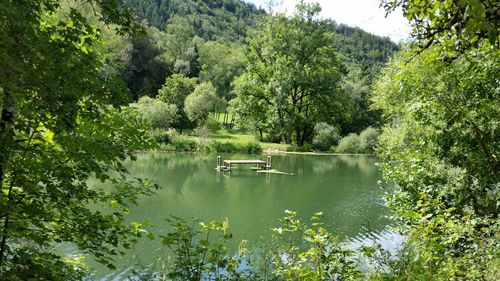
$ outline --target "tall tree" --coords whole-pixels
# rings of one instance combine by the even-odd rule
[[[235,79],[235,80],[232,84],[233,92],[235,93],[236,97],[229,102],[229,110],[235,117],[237,124],[243,125],[259,134],[261,140],[264,138],[263,133],[265,131],[269,131],[269,126],[273,115],[268,103],[257,97],[264,95],[264,90],[258,82],[250,77],[249,73],[244,73]]]
[[[217,107],[224,101],[216,96],[216,91],[214,86],[209,82],[205,82],[196,86],[196,87],[192,93],[186,97],[184,105],[184,110],[190,120],[197,122],[198,125],[203,125],[209,116],[210,112],[214,112]]]
[[[169,21],[165,33],[161,32],[158,34],[157,43],[159,48],[162,52],[161,56],[163,60],[172,65],[173,65],[175,73],[179,73],[191,77],[198,77],[200,69],[198,59],[199,59],[198,48],[194,42],[195,30],[186,18],[183,18],[179,16],[174,16]]]
[[[301,146],[312,138],[314,126],[317,122],[326,121],[333,124],[337,123],[342,117],[341,110],[345,97],[339,87],[341,75],[341,64],[338,59],[333,48],[333,34],[329,31],[327,23],[314,19],[321,9],[318,4],[299,4],[295,13],[291,18],[281,14],[266,18],[252,34],[248,39],[249,46],[247,57],[248,61],[246,71],[251,79],[257,81],[264,90],[247,93],[267,103],[272,111],[276,114],[283,141],[289,144],[294,138],[297,145]]]
[[[133,94],[135,100],[142,96],[148,96],[153,97],[157,95],[157,91],[160,89],[165,78],[169,76],[172,72],[174,67],[173,62],[167,61],[162,57],[163,51],[160,46],[157,46],[158,38],[163,35],[160,31],[154,28],[148,28],[146,36],[134,37],[130,39],[132,47],[129,61],[120,74],[127,83],[130,90]]]
[[[217,91],[218,96],[229,101],[232,97],[231,88],[231,83],[235,78],[241,74],[244,69],[244,49],[243,45],[234,43],[232,44],[225,44],[213,41],[208,41],[200,46],[200,62],[201,66],[200,79],[202,82],[207,81],[211,81]]]
[[[368,77],[362,74],[362,70],[352,66],[348,73],[348,74],[343,77],[342,88],[349,97],[351,108],[346,107],[346,111],[351,113],[345,122],[339,123],[343,135],[347,135],[349,133],[359,133],[366,128],[377,124],[380,120],[381,111],[370,109],[370,97],[372,93],[369,80],[367,81]]]
[[[123,224],[127,203],[133,201],[138,194],[150,192],[150,186],[146,181],[129,179],[121,161],[133,156],[133,150],[144,146],[145,141],[132,112],[119,110],[120,97],[124,90],[100,75],[104,59],[96,50],[95,45],[99,43],[99,31],[87,21],[77,9],[83,5],[93,5],[99,17],[120,32],[138,32],[143,29],[136,24],[129,10],[124,8],[119,1],[111,0],[89,1],[76,1],[70,9],[62,14],[58,0],[28,0],[24,1],[3,1],[0,5],[0,62],[0,108],[2,113],[0,123],[0,280],[69,280],[81,278],[81,274],[52,250],[54,242],[72,242],[86,253],[93,254],[99,262],[111,265],[112,256],[119,252],[119,246],[129,247],[131,234],[138,234],[138,225],[130,226]],[[103,182],[109,182],[111,187],[89,186],[88,179],[94,175]],[[112,207],[110,212],[98,211],[95,206]]]
[[[177,106],[179,117],[180,117],[176,125],[180,130],[181,134],[183,128],[185,128],[191,124],[191,123],[184,109],[184,104],[187,96],[192,93],[195,89],[197,83],[195,78],[189,78],[181,74],[174,74],[167,78],[163,86],[158,92],[158,99],[159,99],[169,104],[173,104]]]
[[[178,107],[174,104],[168,104],[159,99],[155,99],[145,96],[140,98],[138,102],[130,105],[139,109],[139,117],[145,122],[149,123],[153,128],[166,130],[170,128],[177,121],[178,117]]]

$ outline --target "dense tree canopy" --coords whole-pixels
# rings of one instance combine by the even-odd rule
[[[492,50],[486,44],[481,48],[468,52],[466,56],[450,64],[439,62],[440,56],[435,50],[426,52],[409,64],[405,64],[404,57],[393,62],[377,85],[377,94],[374,98],[375,105],[384,110],[384,115],[398,121],[393,129],[402,131],[391,135],[405,138],[398,140],[388,137],[395,142],[386,143],[389,157],[396,157],[398,151],[404,154],[405,145],[409,145],[414,149],[421,146],[426,148],[419,153],[432,155],[440,164],[463,168],[477,184],[485,184],[481,191],[467,193],[467,200],[473,200],[477,213],[497,213],[495,201],[485,200],[492,197],[482,193],[493,191],[485,186],[497,184],[499,164],[498,159],[498,137],[495,132],[499,122],[497,118],[500,108],[497,74],[499,70],[500,54],[497,50]],[[414,137],[421,139],[417,142],[410,142]],[[460,193],[450,192],[449,196],[456,196]],[[470,183],[470,188],[476,184]],[[476,195],[478,199],[471,199]]]
[[[200,69],[198,59],[198,49],[194,41],[195,31],[187,19],[177,16],[172,16],[169,21],[165,32],[155,32],[156,37],[155,41],[161,52],[160,56],[163,61],[172,66],[174,73],[177,73],[185,75],[189,77],[198,77]]]
[[[340,57],[349,68],[353,68],[360,71],[364,79],[370,82],[378,76],[380,70],[395,53],[399,50],[399,46],[386,37],[380,37],[367,32],[357,27],[352,27],[342,24],[337,24],[334,22],[330,22],[331,29],[336,33],[334,40],[334,45]]]
[[[131,50],[129,54],[129,58],[121,70],[120,68],[119,74],[126,82],[128,87],[133,94],[134,100],[136,100],[142,96],[155,96],[158,90],[162,85],[166,77],[167,77],[173,72],[173,65],[161,58],[162,51],[157,44],[158,40],[156,39],[159,35],[159,31],[152,29],[148,29],[148,33],[146,36],[130,38]]]
[[[498,1],[384,1],[384,5],[389,11],[401,5],[404,13],[411,22],[417,42],[390,62],[375,86],[374,107],[383,110],[388,122],[381,137],[380,150],[385,159],[382,168],[385,178],[398,187],[389,196],[389,204],[394,211],[407,238],[404,248],[394,266],[393,276],[418,280],[494,280],[498,279],[499,250],[498,239],[500,227],[498,223],[499,203],[499,142],[498,131],[500,110],[498,80],[500,57],[498,41]]]
[[[211,81],[216,88],[218,96],[227,100],[232,99],[231,84],[234,80],[244,70],[244,47],[241,45],[236,43],[230,44],[224,44],[213,41],[209,41],[200,46],[200,63],[201,67],[200,78],[202,82],[207,81]]]
[[[196,79],[187,77],[181,74],[173,74],[172,76],[168,77],[162,87],[158,92],[158,96],[157,98],[167,103],[176,105],[178,112],[179,118],[178,123],[175,124],[177,128],[181,130],[186,127],[191,123],[184,109],[185,100],[188,95],[193,92],[196,86]]]
[[[489,273],[485,271],[495,260],[490,258],[495,252],[498,230],[499,195],[498,191],[499,153],[499,139],[496,131],[499,125],[500,103],[500,93],[498,89],[498,75],[500,63],[500,52],[485,43],[481,48],[470,50],[450,64],[442,61],[439,50],[429,49],[407,64],[408,58],[412,56],[412,52],[407,52],[391,63],[377,84],[374,100],[376,107],[384,110],[384,115],[392,121],[385,129],[381,139],[381,148],[387,163],[382,166],[386,177],[397,184],[401,189],[392,195],[391,204],[406,226],[411,226],[406,233],[416,252],[410,254],[419,257],[414,264],[421,264],[429,274],[435,268],[434,277],[439,273],[442,279],[446,276],[463,277],[470,280],[479,280]],[[432,263],[425,259],[433,255]]]
[[[422,1],[418,0],[384,0],[381,5],[389,12],[401,7],[405,16],[410,22],[413,29],[413,36],[418,39],[421,47],[425,49],[433,45],[438,45],[442,47],[444,52],[457,51],[462,52],[471,47],[476,47],[481,44],[484,40],[489,41],[491,45],[496,45],[500,44],[499,40],[500,34],[500,8],[498,1],[492,0],[479,1],[463,0],[456,1],[452,0],[439,1],[435,0]]]
[[[238,1],[229,0],[197,1],[178,1],[174,0],[154,1],[126,1],[143,18],[153,26],[148,29],[148,38],[132,39],[130,45],[132,50],[126,55],[116,55],[112,57],[126,57],[125,63],[121,60],[113,60],[110,65],[124,66],[117,71],[126,81],[134,96],[135,100],[144,95],[155,97],[165,77],[175,74],[182,74],[189,77],[198,78],[198,82],[210,82],[214,85],[217,95],[228,102],[235,97],[235,92],[231,87],[231,83],[240,83],[235,80],[245,68],[244,41],[249,29],[257,27],[257,18],[272,17],[252,7]],[[368,97],[371,92],[371,83],[378,74],[381,67],[399,47],[388,38],[382,38],[368,33],[360,29],[338,24],[331,20],[323,20],[323,32],[336,33],[331,42],[337,53],[338,59],[344,63],[346,70],[352,74],[343,77],[342,89],[347,95],[343,102],[342,119],[328,122],[340,124],[341,133],[359,132],[368,126],[380,124],[380,115],[378,111],[370,111],[368,107]],[[257,131],[262,132],[265,126],[270,140],[279,141],[281,136],[278,116],[269,116],[266,126],[261,121]],[[242,122],[250,116],[239,109],[231,108],[238,115],[232,115],[232,120],[244,123],[235,125],[255,124]],[[231,103],[244,106],[249,102],[239,99]],[[189,124],[187,117],[180,120],[185,125],[175,124],[181,128]],[[222,27],[228,22],[232,22],[231,27],[239,30]],[[310,133],[306,133],[305,142],[311,141]],[[239,24],[234,24],[234,12]],[[183,105],[183,100],[175,103]]]
[[[165,30],[169,21],[174,17],[180,17],[186,19],[195,29],[196,35],[207,40],[218,40],[222,39],[232,41],[244,38],[248,27],[253,25],[256,18],[264,12],[256,8],[254,5],[237,0],[126,0],[125,2],[132,7],[141,18],[148,20],[151,25],[161,30]]]
[[[276,116],[282,140],[287,143],[291,143],[293,136],[297,145],[302,145],[312,138],[315,122],[328,121],[338,122],[342,116],[340,112],[345,99],[340,90],[341,65],[333,48],[333,34],[329,32],[327,25],[323,22],[313,19],[320,10],[319,5],[299,4],[296,13],[290,18],[282,14],[266,19],[249,38],[249,46],[246,71],[249,79],[254,81],[263,91],[245,92],[257,99],[265,102]]]
[[[186,97],[184,105],[184,110],[190,120],[194,121],[201,125],[206,121],[210,113],[215,111],[215,110],[223,101],[216,96],[216,91],[214,86],[209,82],[205,82],[196,86],[196,87],[192,93]]]
[[[137,194],[150,192],[148,181],[129,179],[120,161],[133,156],[133,150],[143,147],[147,144],[132,111],[120,110],[117,105],[123,103],[126,90],[114,77],[101,77],[105,59],[94,48],[99,43],[100,33],[79,11],[83,6],[93,4],[98,17],[115,27],[118,32],[137,32],[143,29],[135,23],[130,11],[118,1],[99,1],[73,2],[70,9],[63,10],[56,0],[4,1],[0,4],[0,62],[0,108],[2,113],[0,123],[0,280],[29,280],[33,278],[45,280],[71,280],[82,273],[74,270],[79,264],[69,265],[51,251],[54,242],[72,242],[84,252],[93,254],[98,261],[111,266],[112,256],[120,251],[120,246],[129,247],[131,234],[138,234],[138,226],[123,225],[123,216],[127,203],[133,201]],[[106,188],[99,185],[89,187],[88,179],[92,176],[111,184]],[[90,205],[111,207],[111,212],[103,212]]]

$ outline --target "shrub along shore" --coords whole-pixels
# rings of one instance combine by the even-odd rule
[[[321,135],[310,144],[306,144],[302,146],[291,145],[261,141],[255,136],[244,131],[223,130],[211,131],[203,129],[186,131],[181,135],[175,129],[163,130],[154,130],[149,132],[149,136],[156,142],[160,150],[181,152],[230,153],[235,153],[258,154],[263,152],[274,153],[305,153],[330,155],[341,154],[373,154],[378,140],[378,133],[376,129],[369,127],[363,131],[358,135],[353,133],[341,139],[337,136],[333,138],[325,134]]]

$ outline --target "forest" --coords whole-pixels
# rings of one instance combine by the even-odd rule
[[[256,110],[269,112],[269,108],[243,108],[247,101],[238,92],[243,90],[249,67],[248,62],[252,60],[245,46],[250,39],[264,34],[246,37],[247,33],[258,27],[258,17],[264,18],[265,12],[238,1],[219,2],[185,1],[134,1],[133,6],[146,23],[152,23],[151,27],[146,26],[148,33],[144,38],[113,42],[121,47],[119,51],[110,46],[112,57],[117,59],[109,62],[114,72],[126,82],[136,101],[143,96],[149,96],[154,100],[144,99],[143,104],[163,102],[177,107],[177,117],[165,115],[167,122],[175,120],[174,128],[181,133],[184,128],[191,128],[206,125],[210,127],[217,127],[217,120],[208,116],[209,112],[225,113],[222,124],[232,126],[247,123],[251,125],[243,129],[252,131],[268,141],[291,143],[290,137],[276,129],[280,121]],[[336,50],[334,54],[339,74],[342,74],[342,81],[337,81],[335,87],[343,87],[337,99],[337,109],[332,106],[329,110],[338,110],[331,116],[337,120],[318,120],[332,123],[327,129],[338,130],[338,136],[359,132],[380,122],[380,112],[368,110],[368,102],[371,82],[391,55],[400,48],[387,38],[381,38],[370,34],[359,29],[337,24],[332,21],[323,21],[324,29],[316,31],[322,35],[330,32],[330,42],[316,42],[320,44],[329,44]],[[295,144],[301,147],[306,143],[312,143],[314,123],[307,125],[306,133]],[[185,99],[199,86],[198,99]],[[199,116],[188,116],[189,111],[196,111]],[[242,27],[237,30],[225,28],[225,26]],[[285,44],[284,39],[272,44]],[[320,48],[322,45],[311,45],[311,48]],[[290,50],[275,50],[279,54]],[[303,29],[302,36],[311,30]],[[231,112],[231,120],[227,120],[229,112]],[[161,17],[163,25],[157,23]],[[271,21],[261,25],[272,25]],[[333,144],[326,144],[328,150]],[[200,103],[206,106],[200,108]],[[260,119],[268,120],[263,123]],[[173,124],[167,124],[167,128]]]
[[[398,44],[379,36],[320,17],[321,5],[299,1],[293,14],[288,15],[237,0],[28,0],[0,2],[0,280],[91,280],[94,275],[84,259],[88,258],[113,270],[116,259],[143,239],[155,239],[172,252],[160,267],[130,272],[129,280],[500,280],[499,226],[500,190],[499,176],[500,56],[500,11],[497,1],[382,0],[380,4],[388,14],[401,8],[412,29],[411,40]],[[378,184],[386,191],[384,200],[404,240],[396,255],[376,245],[351,249],[323,225],[323,213],[315,213],[309,222],[299,219],[297,212],[287,210],[278,227],[273,229],[273,243],[250,255],[243,240],[236,252],[230,250],[231,237],[226,220],[208,222],[177,217],[170,219],[171,233],[156,234],[147,222],[129,221],[130,210],[143,199],[164,189],[155,181],[129,172],[126,162],[137,160],[143,151],[159,151],[260,153],[264,150],[376,155],[382,179]],[[81,255],[64,256],[55,245],[73,244]]]

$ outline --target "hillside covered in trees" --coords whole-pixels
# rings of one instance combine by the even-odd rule
[[[193,28],[197,36],[207,40],[213,40],[229,42],[234,41],[244,42],[248,29],[255,26],[258,18],[266,15],[266,11],[251,4],[240,0],[127,0],[125,1],[141,19],[146,20],[148,24],[161,30],[166,30],[169,22],[174,16],[185,17]],[[390,56],[400,48],[389,39],[374,35],[356,27],[351,27],[347,25],[330,21],[332,30],[338,35],[335,43],[335,47],[348,63],[361,65],[363,70],[369,72],[376,65],[376,70],[387,61]]]
[[[258,9],[252,4],[237,0],[126,0],[125,2],[132,8],[140,18],[147,20],[148,24],[161,30],[165,30],[170,20],[175,16],[179,16],[188,19],[189,23],[195,28],[196,35],[207,40],[223,39],[232,41],[241,39],[245,37],[248,27],[254,25],[255,21],[257,17],[264,14],[264,10]]]
[[[136,101],[142,96],[157,97],[161,88],[169,88],[165,84],[166,78],[178,75],[196,79],[197,83],[211,83],[218,99],[217,111],[238,113],[232,116],[242,122],[249,114],[236,107],[237,101],[230,102],[236,95],[234,84],[237,77],[241,75],[248,64],[248,43],[257,26],[269,16],[266,12],[242,1],[234,0],[190,0],[186,1],[168,0],[159,1],[142,0],[140,1],[125,1],[146,24],[148,32],[147,37],[130,39],[121,44],[129,46],[125,53],[117,57],[123,60],[117,70],[119,74],[126,82]],[[330,44],[339,60],[339,70],[342,74],[341,89],[346,95],[341,117],[337,118],[334,125],[343,134],[358,132],[378,122],[380,116],[377,111],[370,111],[368,107],[368,97],[371,91],[370,86],[374,78],[392,55],[400,48],[389,39],[373,35],[362,30],[337,23],[331,20],[324,20],[322,32],[331,34],[332,38]],[[173,101],[167,98],[171,102],[176,103],[182,117],[174,125],[178,129],[195,126],[188,119],[183,111],[184,101]],[[269,140],[280,140],[268,125],[265,130],[251,121],[251,130],[259,131],[263,137],[267,135]],[[311,141],[312,133],[307,141]],[[263,130],[268,133],[262,135]]]

